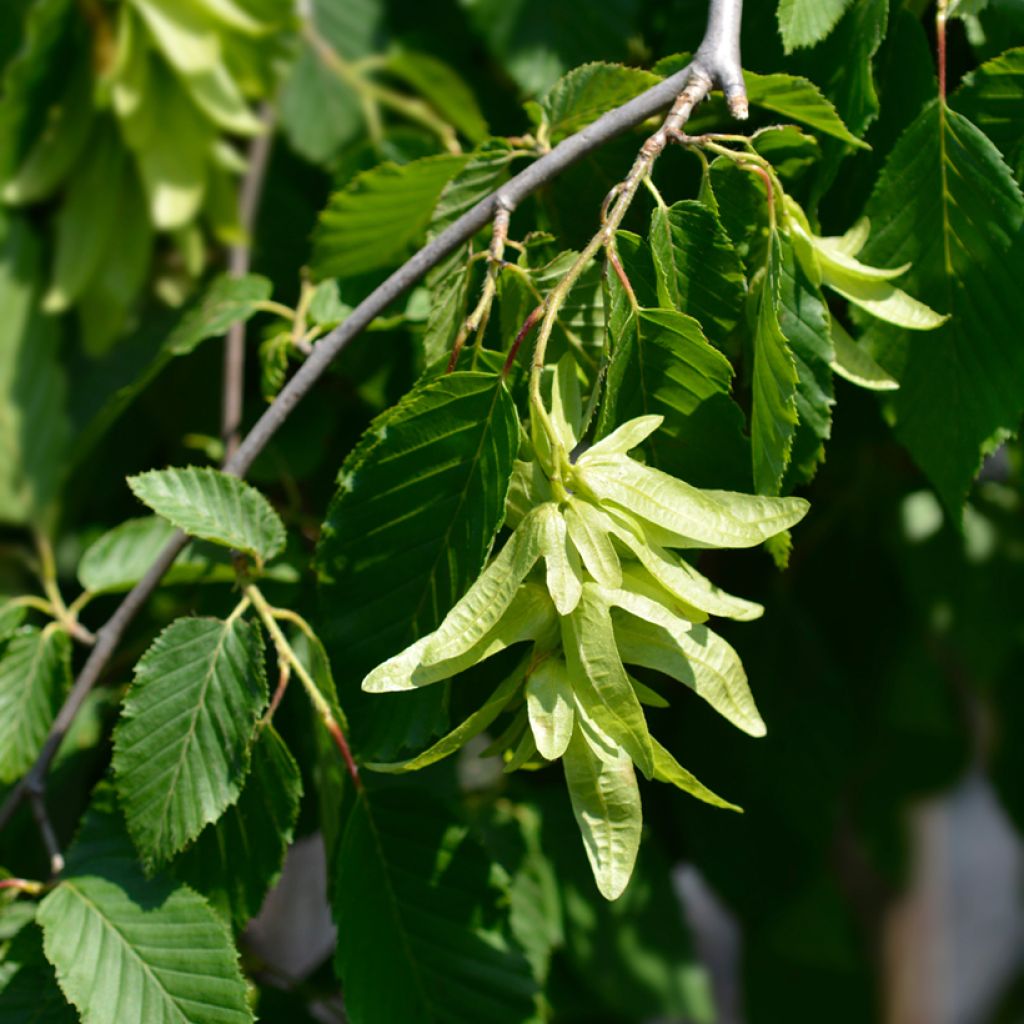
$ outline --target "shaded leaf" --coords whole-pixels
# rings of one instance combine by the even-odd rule
[[[733,372],[728,360],[708,343],[696,319],[669,309],[633,309],[615,275],[609,275],[609,337],[612,353],[595,435],[599,439],[608,435],[617,425],[640,416],[659,415],[665,419],[661,428],[645,445],[653,465],[702,485],[745,487],[749,480],[747,443],[743,436],[744,416],[730,396]],[[620,248],[632,278],[626,249]]]
[[[753,398],[751,424],[751,438],[755,489],[761,494],[774,495],[780,493],[783,477],[790,460],[794,436],[798,423],[797,390],[799,378],[795,359],[780,326],[782,262],[781,246],[777,235],[772,234],[766,271],[756,303],[754,338]]]
[[[131,836],[146,864],[157,865],[173,856],[238,799],[249,765],[249,748],[257,717],[268,699],[260,628],[237,617],[226,621],[207,618],[178,618],[160,634],[139,662],[114,737],[114,767],[117,789]]]
[[[497,893],[488,883],[491,863],[463,826],[452,821],[424,792],[395,791],[362,792],[351,814],[337,859],[332,904],[340,932],[335,964],[345,990],[346,1011],[353,1024],[374,1024],[379,1021],[414,1021],[426,1024],[476,1024],[483,1020],[514,1024],[533,1019],[534,984],[526,958],[503,937],[495,911]]]
[[[261,730],[253,746],[251,769],[238,800],[215,823],[208,825],[175,862],[174,873],[203,894],[240,929],[259,912],[265,895],[280,875],[285,853],[292,840],[302,792],[301,778],[298,767],[285,744],[273,727],[268,725]]]
[[[17,524],[40,521],[55,499],[62,474],[69,429],[65,408],[66,379],[58,358],[59,335],[54,322],[39,312],[40,246],[25,221],[0,215],[0,307],[4,311],[0,326],[0,521]]]
[[[879,265],[913,263],[905,278],[908,290],[951,319],[928,335],[904,335],[883,325],[872,325],[867,332],[870,349],[902,385],[892,398],[896,433],[936,487],[948,510],[958,519],[965,494],[993,435],[1018,429],[1024,405],[1024,350],[1012,341],[1011,325],[1024,321],[1024,294],[1018,284],[1024,274],[1024,197],[996,148],[976,126],[959,114],[933,102],[902,135],[882,171],[867,210],[874,228],[863,258]]]
[[[3,959],[0,963],[0,1019],[6,1024],[77,1024],[79,1017],[66,1000],[58,985],[53,966],[46,959],[43,952],[41,931],[34,923],[29,922],[21,928],[3,951]]]
[[[589,60],[625,57],[627,40],[635,23],[638,6],[636,0],[612,0],[590,9],[582,17],[579,9],[570,4],[550,4],[542,0],[465,0],[470,18],[492,53],[527,95],[536,95],[553,84],[567,70]],[[537,25],[544,25],[544,33],[538,33]]]
[[[405,744],[422,746],[438,727],[443,688],[411,696],[363,699],[357,688],[368,671],[438,626],[450,608],[477,577],[501,520],[520,433],[515,407],[498,375],[458,372],[421,383],[395,407],[376,419],[338,473],[338,490],[328,510],[316,558],[326,623],[324,641],[346,672],[339,680],[366,757],[390,760]]]
[[[289,143],[298,154],[312,163],[328,165],[340,155],[344,147],[356,138],[363,129],[363,114],[359,96],[351,84],[343,79],[331,62],[332,50],[318,47],[308,40],[302,40],[298,55],[282,88],[280,103],[280,119],[282,128]],[[332,5],[341,8],[346,5]]]
[[[453,68],[430,54],[405,50],[401,50],[388,56],[387,68],[390,72],[405,81],[421,96],[436,108],[438,112],[471,142],[475,144],[484,140],[488,133],[487,123],[471,90]]]
[[[27,625],[16,632],[0,646],[0,782],[13,782],[31,767],[45,740],[54,717],[70,685],[71,644],[67,634],[53,626],[42,630]]]
[[[87,422],[74,441],[72,457],[76,462],[86,455],[120,416],[175,358],[191,354],[203,341],[225,334],[233,323],[246,321],[256,313],[256,304],[271,297],[272,284],[268,279],[259,275],[247,275],[238,279],[223,274],[213,280],[199,302],[183,315],[154,356],[136,376],[116,390]]]
[[[950,99],[950,105],[980,128],[997,147],[1016,174],[1019,183],[1024,181],[1024,46],[1007,51],[968,73]]]
[[[832,406],[834,402],[831,365],[834,360],[830,315],[820,290],[805,274],[790,245],[781,239],[782,253],[780,284],[779,325],[791,351],[797,372],[796,406],[799,422],[793,441],[789,478],[803,483],[813,477],[819,462],[824,460],[824,443],[831,435]]]
[[[652,214],[650,235],[651,249],[658,278],[658,296],[660,305],[688,314],[699,322],[705,334],[719,346],[723,343],[740,316],[745,288],[745,280],[741,262],[716,215],[697,200],[684,200],[668,208],[656,207]]]

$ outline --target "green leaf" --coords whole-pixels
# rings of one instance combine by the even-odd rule
[[[586,861],[574,841],[575,822],[562,809],[562,801],[546,800],[542,824],[546,854],[552,859],[562,905],[564,938],[560,944],[558,961],[571,969],[568,985],[557,986],[558,974],[554,972],[546,993],[554,1006],[555,1018],[578,1013],[585,999],[590,1013],[582,1019],[665,1020],[712,1024],[721,1018],[715,1007],[709,977],[693,947],[679,893],[673,884],[672,856],[666,854],[654,829],[645,834],[628,886],[619,899],[610,903],[595,894]],[[587,979],[584,986],[575,979]]]
[[[498,375],[458,372],[423,382],[392,409],[376,419],[340,470],[337,492],[329,508],[316,556],[326,623],[324,638],[329,651],[344,658],[348,679],[357,684],[371,669],[435,628],[478,575],[504,514],[504,505],[520,434],[513,401]],[[436,728],[443,687],[437,693],[413,698],[364,698],[356,691],[343,695],[357,728],[367,730],[358,743],[368,757],[390,758],[406,743],[422,746]]]
[[[468,262],[470,247],[465,243],[428,274],[426,280],[431,292],[431,304],[423,339],[427,367],[432,366],[446,358],[466,317],[469,285],[471,280]],[[444,186],[433,213],[428,233],[433,238],[507,180],[514,151],[504,139],[490,139],[476,149],[463,169]]]
[[[11,8],[22,32],[20,48],[3,72],[0,108],[0,180],[6,180],[26,155],[66,91],[69,68],[79,64],[83,49],[88,49],[89,36],[84,20],[76,17],[71,0],[38,0],[22,12],[13,4],[4,5],[5,17]],[[11,33],[10,43],[16,43],[18,33]]]
[[[79,1018],[60,990],[53,967],[44,957],[41,930],[30,920],[15,933],[11,942],[3,945],[3,958],[0,964],[0,1019],[6,1024],[77,1024]]]
[[[329,0],[313,0],[311,7],[316,28],[326,41],[340,54],[349,60],[356,60],[382,49],[386,7],[380,0],[347,0],[343,5]]]
[[[959,114],[933,103],[909,126],[890,155],[866,209],[874,227],[863,258],[879,265],[913,263],[905,278],[908,289],[951,319],[928,335],[903,335],[883,325],[868,328],[869,349],[902,385],[892,398],[896,433],[936,487],[950,513],[959,520],[963,500],[991,439],[999,431],[1017,431],[1024,408],[1024,350],[1012,341],[1007,325],[1024,322],[1024,293],[1018,285],[1024,274],[1024,197],[998,151],[980,130]]]
[[[791,53],[794,49],[812,46],[827,36],[842,16],[845,10],[850,4],[852,0],[779,0],[777,16],[781,36],[786,54]]]
[[[335,964],[345,992],[346,1012],[354,1024],[407,1021],[425,1024],[518,1024],[533,1019],[534,984],[526,958],[500,934],[495,914],[498,895],[489,882],[491,862],[464,827],[452,821],[425,791],[394,790],[361,793],[352,811],[338,856],[331,904],[340,928]]]
[[[575,68],[557,82],[548,92],[539,105],[548,141],[554,144],[589,124],[608,111],[622,105],[658,83],[659,77],[651,72],[623,65],[592,62]]]
[[[258,628],[237,617],[224,621],[208,618],[181,618],[172,623],[159,635],[136,666],[134,682],[125,700],[123,715],[114,732],[114,767],[117,789],[131,835],[146,864],[159,865],[185,846],[238,799],[249,765],[249,748],[256,721],[267,700],[262,633]]]
[[[797,372],[796,406],[799,422],[793,441],[790,462],[790,476],[803,483],[813,477],[819,462],[824,460],[824,443],[831,435],[832,408],[834,401],[831,364],[834,360],[830,313],[820,290],[806,275],[791,246],[781,239],[782,255],[779,298],[779,327],[789,346]]]
[[[612,521],[612,528],[616,537],[625,544],[652,579],[678,601],[705,614],[749,621],[760,617],[764,610],[761,605],[728,594],[718,588],[683,559],[642,537],[636,531],[619,526]],[[636,565],[631,569],[636,573]],[[619,583],[612,589],[618,589]]]
[[[238,279],[223,274],[213,280],[201,299],[183,315],[152,358],[141,371],[107,398],[75,439],[72,455],[74,462],[80,461],[134,401],[163,371],[174,359],[191,354],[203,341],[225,334],[233,323],[246,321],[257,312],[256,305],[270,297],[273,287],[268,279],[259,275],[246,275]]]
[[[950,99],[950,105],[982,130],[1001,152],[1008,164],[1015,170],[1018,182],[1024,181],[1024,46],[1008,50],[965,75],[960,86]]]
[[[525,687],[528,715],[533,736],[539,753],[547,760],[554,761],[564,754],[573,732],[575,715],[573,692],[566,663],[556,656],[550,656],[540,663],[531,674]]]
[[[862,346],[852,339],[848,332],[834,319],[831,326],[834,349],[834,359],[830,367],[835,373],[854,384],[869,390],[880,391],[896,390],[899,386],[898,381],[885,371],[867,352]]]
[[[642,820],[640,796],[630,757],[589,717],[587,705],[578,701],[576,724],[563,758],[563,766],[575,817],[582,836],[585,850],[599,890],[606,899],[615,900],[621,895],[630,880],[639,848]]]
[[[603,586],[617,587],[621,585],[621,567],[619,557],[608,535],[609,521],[603,513],[590,503],[570,497],[565,507],[565,516],[570,538],[581,557],[584,566],[595,581]],[[611,440],[617,431],[604,440]]]
[[[158,230],[172,230],[183,227],[193,220],[201,208],[206,193],[208,156],[217,131],[181,86],[172,71],[160,60],[151,60],[141,104],[127,117],[120,118],[121,132],[133,153],[149,204],[150,219]],[[119,145],[116,152],[124,152]]]
[[[659,743],[652,739],[654,748],[655,762],[654,778],[658,781],[666,782],[708,804],[726,809],[742,812],[742,809],[718,796],[705,786],[677,762],[675,758]]]
[[[469,160],[467,156],[443,155],[423,158],[404,165],[386,163],[357,176],[342,190],[334,194],[319,218],[313,238],[312,271],[317,278],[349,277],[397,264],[426,230],[444,186],[464,168]]]
[[[606,456],[591,458],[587,452],[577,463],[575,477],[603,504],[614,510],[620,509],[642,521],[644,532],[653,541],[667,547],[718,548],[751,547],[795,524],[805,515],[809,506],[804,499],[763,497],[723,491],[701,490],[658,470],[638,463],[626,456]]]
[[[424,752],[405,761],[390,763],[365,762],[364,767],[370,770],[387,773],[399,773],[419,770],[447,757],[459,750],[471,739],[478,735],[494,722],[513,699],[521,684],[527,667],[527,661],[519,663],[513,671],[492,693],[481,707],[467,717],[461,724]]]
[[[70,642],[67,634],[53,626],[40,630],[31,625],[19,630],[0,646],[0,782],[13,782],[30,768],[45,741],[54,717],[70,685]]]
[[[174,863],[174,873],[207,897],[213,905],[241,929],[258,913],[266,894],[279,877],[286,851],[292,840],[302,792],[302,784],[298,765],[274,728],[268,725],[261,730],[252,748],[252,767],[238,800],[214,823],[206,826],[197,839]]]
[[[69,427],[65,409],[66,384],[58,353],[60,338],[54,322],[39,312],[40,247],[30,228],[22,219],[0,215],[0,307],[4,312],[0,324],[0,522],[42,524],[57,494],[62,474]]]
[[[519,584],[536,560],[538,549],[534,542],[528,560],[519,558],[523,549],[515,535],[451,611],[439,628],[378,667],[363,680],[363,691],[381,693],[414,689],[447,679],[517,643],[546,636],[557,618],[547,588],[535,583]],[[521,539],[524,531],[516,531]]]
[[[609,0],[586,11],[585,16],[573,5],[552,5],[543,0],[465,0],[465,6],[475,27],[492,53],[525,94],[536,95],[548,88],[566,71],[589,60],[624,58],[627,52],[627,42],[635,26],[638,7],[636,0]],[[540,25],[544,26],[544,32],[537,32]]]
[[[794,436],[799,422],[797,400],[799,377],[795,359],[780,325],[782,262],[781,244],[777,235],[773,234],[770,241],[767,267],[757,300],[753,345],[754,355],[751,437],[755,488],[760,494],[775,495],[780,493],[783,477],[790,460]]]
[[[387,70],[403,80],[428,102],[449,122],[471,142],[475,144],[483,141],[488,136],[488,127],[474,94],[462,79],[449,65],[429,54],[403,50],[388,55]]]
[[[246,321],[258,311],[259,304],[270,298],[273,286],[269,279],[261,275],[249,274],[238,277],[222,274],[214,279],[207,288],[200,301],[185,314],[168,337],[163,349],[170,357],[190,354],[204,340],[225,335],[233,324]]]
[[[282,88],[280,104],[281,126],[290,145],[301,156],[314,164],[329,165],[338,158],[345,146],[354,140],[363,129],[363,113],[358,94],[349,82],[342,79],[330,60],[331,51],[317,48],[307,40],[302,40],[298,55]]]
[[[561,620],[562,642],[572,689],[581,712],[613,743],[624,750],[649,778],[653,769],[653,755],[644,713],[625,672],[616,647],[609,607],[596,585],[589,583],[584,586],[581,601],[570,617]]]
[[[93,123],[89,62],[82,58],[67,78],[67,90],[50,112],[45,129],[38,137],[13,174],[3,187],[2,196],[4,201],[13,205],[37,202],[50,196],[66,178],[80,155]]]
[[[695,200],[685,200],[666,208],[658,206],[653,210],[650,231],[651,249],[658,278],[658,297],[660,305],[688,314],[698,321],[709,338],[719,346],[723,343],[739,319],[745,290],[745,280],[742,264],[729,238],[717,217],[703,204]]]
[[[88,1024],[121,1024],[128,1020],[159,1024],[248,1024],[253,1020],[232,939],[225,924],[196,893],[161,876],[147,880],[139,868],[110,793],[101,791],[95,798],[68,858],[68,868],[59,883],[39,905],[38,920],[43,930],[45,955],[56,969],[59,985]]]
[[[781,73],[764,75],[744,70],[744,75],[749,103],[776,112],[786,118],[805,124],[818,131],[860,148],[871,148],[850,132],[832,104],[812,82],[805,78]]]
[[[128,591],[146,575],[160,552],[175,534],[175,528],[157,515],[125,521],[101,536],[86,549],[78,566],[77,575],[83,588],[94,593],[116,593]],[[222,548],[201,542],[190,542],[178,556],[161,581],[161,586],[185,583],[235,583],[237,574],[228,554]],[[267,577],[293,582],[297,575],[290,566],[281,565],[267,572]]]
[[[619,333],[611,333],[612,355],[596,435],[605,438],[617,424],[643,416],[656,415],[663,417],[662,427],[645,445],[652,463],[668,472],[702,483],[743,486],[748,458],[743,432],[743,414],[730,396],[733,373],[729,360],[707,342],[696,320],[672,310],[640,309],[629,311]]]
[[[540,537],[541,553],[546,563],[546,587],[560,616],[570,615],[580,599],[583,580],[582,569],[575,548],[570,547],[565,520],[555,502],[539,506],[549,513],[544,517]]]
[[[623,590],[605,594],[609,603],[627,613],[628,618],[616,613],[613,617],[615,639],[623,662],[657,670],[688,686],[724,717],[750,736],[764,736],[766,728],[753,699],[741,661],[731,646],[702,624],[692,622],[654,600]]]
[[[7,602],[0,604],[0,642],[5,641],[11,637],[23,623],[27,615],[27,608],[23,605]]]
[[[285,543],[285,526],[266,498],[249,484],[209,467],[189,467],[182,469],[153,470],[127,479],[133,493],[159,515],[190,535],[251,555],[261,565],[282,551]]]

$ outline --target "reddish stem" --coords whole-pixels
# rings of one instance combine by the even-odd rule
[[[363,786],[358,769],[344,735],[340,727],[333,717],[324,718],[324,724],[342,755],[351,778],[357,790],[362,790]]]
[[[937,55],[939,96],[941,104],[945,104],[946,96],[946,68],[947,64],[946,45],[946,18],[941,8],[936,20]]]
[[[616,253],[610,247],[607,252],[608,259],[623,287],[630,299],[631,303],[634,308],[638,307],[638,302],[634,291],[623,266]]]
[[[42,887],[40,883],[34,882],[20,878],[0,879],[0,890],[7,889],[16,889],[20,891],[32,894],[38,893]]]
[[[465,343],[468,333],[464,322],[455,340],[447,367],[446,372],[448,374],[452,373],[455,369],[460,355]]]
[[[290,679],[290,668],[286,662],[280,666],[279,676],[279,680],[265,717],[267,721],[272,719],[283,697]]]
[[[502,378],[507,377],[514,363],[521,345],[523,341],[536,324],[545,308],[541,305],[535,308],[527,317],[512,344],[502,371]]]

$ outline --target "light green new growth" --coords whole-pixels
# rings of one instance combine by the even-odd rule
[[[508,712],[512,719],[490,749],[504,755],[507,771],[562,759],[572,803],[599,890],[609,899],[618,898],[630,879],[639,843],[642,809],[633,764],[648,778],[668,782],[709,803],[736,810],[690,775],[649,733],[643,705],[664,706],[663,698],[628,675],[626,665],[652,668],[689,687],[737,727],[756,737],[766,732],[737,653],[704,624],[711,614],[747,621],[763,613],[759,605],[725,594],[670,549],[751,547],[795,525],[808,511],[804,500],[698,489],[632,458],[630,453],[660,427],[661,416],[642,416],[626,422],[575,459],[583,416],[575,365],[566,356],[554,372],[548,410],[533,417],[533,461],[518,463],[507,506],[511,537],[437,628],[376,668],[363,680],[363,690],[379,693],[409,690],[446,680],[515,643],[530,643],[515,669],[473,715],[423,754],[400,763],[367,765],[378,771],[405,773],[449,756]]]

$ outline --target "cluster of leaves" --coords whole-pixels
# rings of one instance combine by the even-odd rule
[[[396,1021],[715,1019],[707,977],[694,959],[669,876],[672,862],[695,861],[745,926],[747,1004],[760,1019],[873,1019],[872,952],[855,919],[864,878],[836,877],[831,850],[857,845],[879,890],[902,882],[901,801],[954,778],[966,755],[966,730],[941,666],[960,657],[1007,723],[994,771],[1008,808],[1022,815],[1012,729],[1022,716],[1011,681],[1021,628],[991,596],[1021,585],[1019,448],[1003,447],[1004,479],[968,492],[981,460],[1020,426],[1024,369],[1011,326],[1021,319],[1024,62],[1013,10],[995,0],[967,22],[980,64],[951,29],[950,57],[975,68],[948,97],[938,96],[921,20],[880,0],[747,6],[744,42],[753,131],[725,136],[725,104],[714,96],[630,196],[605,208],[615,230],[592,240],[605,192],[627,172],[642,135],[613,143],[515,210],[507,239],[484,233],[454,254],[354,346],[252,470],[269,496],[207,467],[139,472],[150,466],[216,456],[216,354],[201,343],[261,314],[259,395],[272,401],[291,370],[385,273],[536,155],[683,65],[670,57],[645,70],[611,62],[631,36],[664,53],[699,37],[705,6],[622,0],[556,16],[539,42],[534,0],[391,12],[371,0],[315,0],[298,23],[273,0],[130,0],[115,4],[24,0],[25,27],[0,98],[7,200],[47,206],[3,218],[0,269],[0,519],[38,534],[0,579],[0,784],[11,786],[32,763],[69,688],[75,643],[142,577],[178,528],[190,535],[147,615],[86,705],[52,769],[50,806],[68,863],[48,886],[27,807],[1,838],[0,943],[0,1018],[199,1021],[324,1014],[339,979],[347,1018],[360,1024]],[[281,145],[254,240],[258,275],[214,278],[190,307],[125,338],[101,361],[148,279],[156,231],[180,256],[157,248],[160,277],[202,275],[203,218],[222,242],[236,242],[234,140],[257,128],[251,100],[275,94]],[[338,936],[333,966],[284,991],[251,961],[243,931],[276,879],[293,836],[321,833]],[[864,389],[939,494],[952,528],[887,436]],[[99,202],[83,183],[103,156],[129,183]],[[471,90],[454,72],[476,45],[492,62]],[[702,806],[730,807],[677,762],[675,753],[747,809],[742,818]],[[637,778],[632,766],[700,798],[689,802]],[[139,236],[111,259],[109,221]],[[540,324],[544,369],[530,367],[530,329]],[[725,594],[697,568],[767,605]],[[184,122],[145,146],[145,129]],[[121,416],[117,445],[95,446]],[[51,316],[75,302],[79,325]],[[526,130],[491,138],[488,122]],[[157,515],[138,519],[130,491]],[[518,122],[508,98],[530,97]]]

